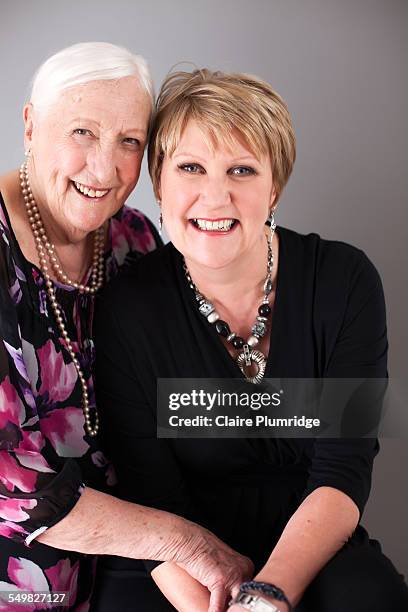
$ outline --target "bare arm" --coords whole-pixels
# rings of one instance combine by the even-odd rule
[[[86,488],[75,506],[64,518],[37,537],[38,541],[50,546],[67,550],[73,550],[87,554],[101,554],[114,555],[140,559],[171,560],[182,554],[181,550],[176,551],[188,537],[188,522],[175,515],[127,502],[90,488]]]
[[[301,598],[304,591],[318,573],[324,566],[344,544],[352,534],[358,523],[359,517],[359,511],[355,503],[346,494],[332,487],[320,487],[309,494],[288,522],[278,542],[265,565],[257,575],[254,580],[275,584],[284,591],[292,605],[297,605]],[[286,612],[287,608],[285,604],[270,599],[282,612]],[[242,608],[238,606],[231,606],[230,612],[241,612]]]
[[[251,562],[231,549],[210,532],[193,523],[173,514],[124,501],[87,487],[79,500],[66,517],[37,537],[38,541],[50,546],[90,554],[107,554],[139,559],[170,561],[180,564],[180,572],[187,572],[211,593],[211,601],[210,612],[222,612],[230,593],[235,592],[241,582],[249,577],[253,570]]]
[[[304,501],[288,522],[275,548],[266,564],[254,579],[260,581],[274,584],[283,590],[291,603],[297,605],[304,591],[316,575],[343,545],[352,534],[358,522],[359,516],[358,508],[350,498],[340,491],[330,487],[321,487],[312,492]],[[181,572],[179,567],[172,563],[166,563],[153,570],[152,576],[163,593],[180,612],[186,612],[192,609],[206,612],[210,595],[207,589],[193,580],[191,576]],[[268,597],[282,612],[286,612],[287,606]],[[234,606],[228,609],[232,612],[241,612],[242,607]]]

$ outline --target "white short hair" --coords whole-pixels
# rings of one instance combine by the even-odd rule
[[[130,76],[136,76],[141,86],[147,93],[152,103],[152,108],[154,103],[154,90],[152,78],[147,64],[143,57],[133,54],[125,48],[107,42],[85,42],[73,45],[62,50],[48,58],[39,68],[33,78],[30,100],[34,107],[40,110],[49,108],[63,90],[73,86],[99,80],[112,80]]]

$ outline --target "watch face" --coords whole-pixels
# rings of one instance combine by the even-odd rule
[[[254,610],[257,612],[279,612],[278,608],[272,604],[261,599],[258,599],[255,606]]]
[[[247,593],[239,593],[235,600],[231,603],[236,603],[245,608],[249,610],[253,610],[255,612],[280,612],[278,608],[271,603],[262,598],[258,595],[251,594]]]

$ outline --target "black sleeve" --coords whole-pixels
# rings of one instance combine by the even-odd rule
[[[146,395],[143,383],[139,378],[138,363],[146,358],[142,349],[138,343],[137,322],[131,323],[129,314],[131,310],[125,307],[122,314],[118,310],[127,300],[114,290],[107,293],[97,303],[94,322],[94,335],[96,354],[95,387],[97,403],[100,416],[103,441],[107,454],[112,461],[118,478],[116,493],[119,497],[128,501],[168,511],[189,518],[193,518],[193,509],[177,461],[167,440],[156,438],[156,407]],[[146,562],[147,569],[151,570],[154,563]]]
[[[381,281],[377,271],[373,265],[363,253],[359,252],[359,258],[350,276],[347,301],[341,326],[324,374],[325,378],[372,378],[385,379],[387,375],[387,338],[385,304]],[[376,438],[334,439],[316,439],[308,484],[303,499],[318,487],[329,486],[340,490],[349,496],[357,505],[361,517],[370,492],[372,467],[374,458],[380,448]]]

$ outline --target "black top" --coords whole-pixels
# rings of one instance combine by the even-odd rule
[[[379,448],[374,439],[156,439],[156,381],[158,377],[215,378],[243,376],[213,328],[198,311],[193,291],[188,285],[182,266],[182,257],[171,243],[135,263],[132,271],[114,280],[97,303],[94,336],[97,345],[96,384],[97,398],[107,450],[117,470],[119,482],[116,494],[128,500],[178,513],[205,525],[238,551],[251,557],[257,568],[265,562],[288,520],[304,497],[319,486],[335,487],[350,496],[362,512],[369,494],[373,459]],[[278,227],[280,245],[276,295],[273,312],[270,348],[265,376],[286,378],[293,377],[386,377],[387,344],[383,291],[377,271],[362,251],[343,243],[323,240],[316,234],[303,235]]]

